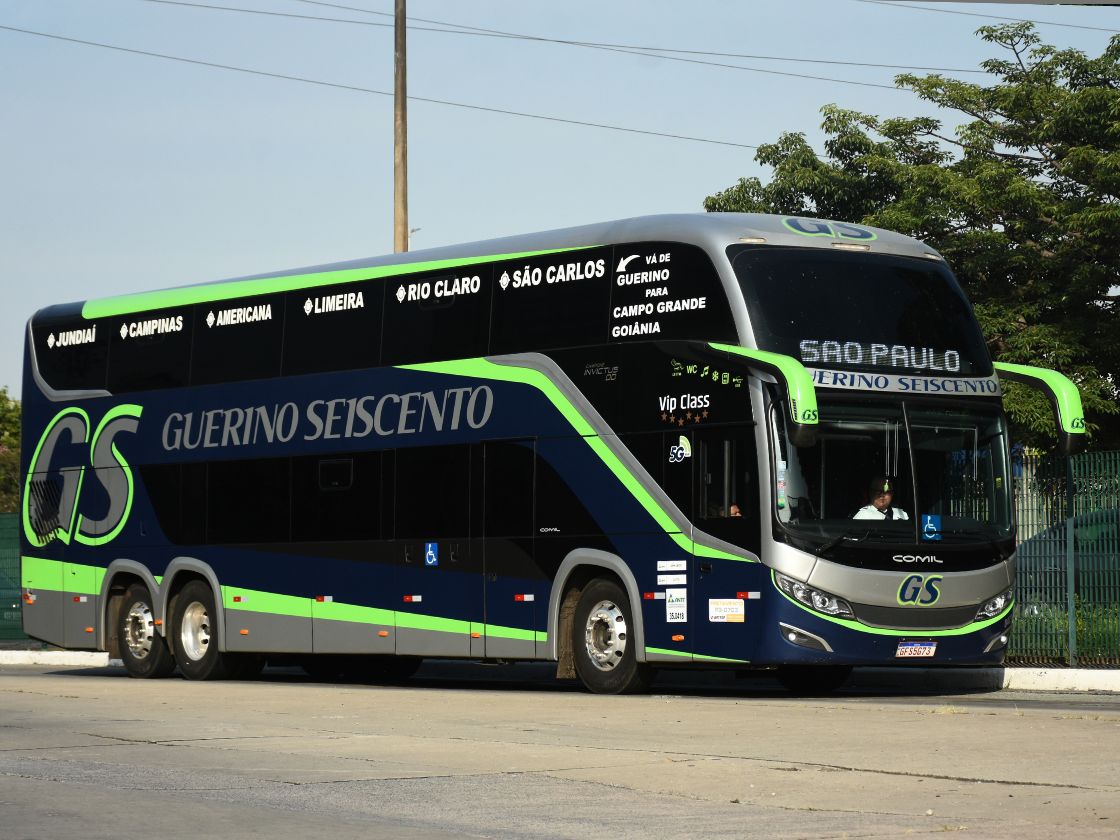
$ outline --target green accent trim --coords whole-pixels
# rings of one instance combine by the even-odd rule
[[[788,601],[811,615],[854,631],[877,635],[898,637],[909,636],[949,637],[966,635],[981,630],[1002,620],[1013,610],[1015,604],[1014,600],[1010,601],[1006,609],[990,619],[978,622],[973,622],[959,628],[945,630],[911,629],[901,630],[871,627],[856,621],[829,616],[811,609],[790,596],[779,588],[774,580],[774,573],[772,569],[771,576],[772,584],[777,592]]]
[[[1079,392],[1075,384],[1067,377],[1056,371],[1039,367],[999,362],[992,364],[998,374],[1004,374],[1010,379],[1019,381],[1028,386],[1040,390],[1047,390],[1050,400],[1056,409],[1060,431],[1073,435],[1082,435],[1086,433],[1083,407]]]
[[[519,628],[473,622],[415,613],[356,605],[336,601],[319,602],[312,598],[276,594],[257,590],[222,586],[222,601],[224,609],[234,612],[239,611],[375,625],[390,627],[462,634],[481,632],[488,636],[533,641],[547,641],[547,633]],[[242,602],[233,602],[235,596],[244,598]]]
[[[728,663],[749,664],[749,660],[745,660],[696,654],[667,649],[646,646],[645,650],[646,654],[664,655],[688,659],[696,661],[727,662]]]
[[[62,410],[52,418],[40,437],[28,467],[28,472],[25,479],[23,498],[21,506],[24,534],[29,543],[41,548],[57,538],[65,544],[69,544],[75,525],[85,467],[81,467],[69,529],[67,532],[60,526],[45,537],[40,538],[33,529],[30,520],[31,481],[37,471],[38,461],[43,445],[57,423],[63,418],[70,415],[80,416],[84,421],[86,430],[84,443],[88,443],[90,423],[88,414],[80,407],[72,406]]]
[[[790,413],[795,423],[806,426],[817,426],[819,415],[815,389],[811,376],[801,362],[787,355],[719,343],[710,343],[711,347],[717,350],[737,355],[760,362],[779,371],[784,380],[788,396]]]
[[[82,533],[80,524],[74,535],[76,541],[85,545],[96,546],[107,544],[117,537],[123,529],[129,517],[134,499],[135,485],[131,467],[113,443],[110,448],[124,475],[128,488],[128,494],[124,510],[120,518],[111,531],[106,534],[97,536],[87,536]],[[115,407],[106,413],[98,425],[89,444],[91,459],[99,438],[107,424],[118,417],[125,416],[140,419],[143,410],[141,406],[133,404],[123,404]]]
[[[516,260],[586,249],[594,246],[573,247],[501,254],[467,258],[433,260],[413,263],[340,270],[264,278],[213,283],[92,300],[83,303],[82,314],[85,319],[92,320],[158,309],[173,308],[267,294],[279,293],[328,285],[342,284],[485,264],[505,260]]]
[[[598,435],[584,417],[548,376],[536,370],[508,365],[500,365],[482,358],[455,361],[400,365],[400,369],[511,382],[532,386],[545,395],[607,467],[671,539],[683,550],[691,555],[745,562],[759,562],[752,558],[739,556],[714,548],[697,544],[680,532],[669,515],[655,500]]]
[[[21,555],[21,587],[46,591],[63,592],[80,595],[99,595],[106,570],[99,567],[25,555]]]

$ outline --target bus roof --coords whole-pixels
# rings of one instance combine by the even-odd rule
[[[196,302],[205,299],[204,287],[251,281],[321,275],[327,273],[421,263],[464,260],[499,255],[511,255],[627,242],[670,241],[699,245],[712,252],[740,242],[828,249],[845,246],[878,253],[941,259],[935,250],[916,239],[878,228],[804,217],[743,213],[692,213],[643,216],[421,250],[237,277],[150,292],[49,306],[35,314],[35,319],[71,316],[81,313],[93,318],[109,309],[116,313],[142,311],[161,307],[174,292],[190,289]]]

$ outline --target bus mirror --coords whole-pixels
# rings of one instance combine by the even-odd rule
[[[1087,440],[1083,407],[1079,392],[1073,382],[1062,374],[1052,370],[1033,366],[996,362],[993,366],[1000,378],[1016,382],[1043,392],[1051,404],[1057,429],[1059,449],[1064,455],[1071,455],[1083,450]]]
[[[711,343],[713,348],[745,359],[747,366],[770,375],[777,380],[785,395],[788,420],[787,428],[791,442],[798,447],[813,445],[816,441],[819,417],[815,389],[811,376],[801,362],[787,355],[732,345]]]

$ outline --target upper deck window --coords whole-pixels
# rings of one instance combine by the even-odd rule
[[[838,253],[817,249],[734,246],[728,250],[747,305],[758,347],[792,356],[813,368],[840,368],[869,371],[987,376],[993,373],[989,354],[968,302],[953,275],[940,263],[893,255]]]

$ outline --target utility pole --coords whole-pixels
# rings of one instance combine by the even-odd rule
[[[407,157],[407,105],[406,82],[406,25],[405,0],[395,0],[395,62],[394,119],[394,252],[405,252],[409,250]]]

